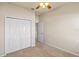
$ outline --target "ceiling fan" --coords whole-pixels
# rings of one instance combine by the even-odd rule
[[[51,9],[52,7],[49,3],[45,2],[47,3],[41,3],[38,5],[37,5],[35,9],[44,8],[46,8]]]

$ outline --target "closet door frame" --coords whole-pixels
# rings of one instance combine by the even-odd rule
[[[6,37],[5,32],[5,23],[7,18],[15,19],[20,20],[26,20],[31,22],[30,28],[31,26],[30,30],[31,28],[30,33],[30,47],[32,47],[32,20],[19,18],[13,17],[5,17],[4,22],[4,37]],[[6,38],[4,38],[4,49],[5,57],[7,55],[6,48],[7,47],[6,44]]]

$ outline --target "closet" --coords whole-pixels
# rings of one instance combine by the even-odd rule
[[[5,20],[5,52],[6,54],[9,53],[19,50],[26,48],[31,47],[31,35],[32,29],[31,31],[32,27],[32,21],[27,19],[23,19],[8,17],[6,17]]]

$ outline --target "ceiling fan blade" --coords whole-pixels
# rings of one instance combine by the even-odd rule
[[[40,5],[39,5],[35,8],[38,9],[40,8]]]
[[[49,5],[46,7],[49,9],[53,8]]]

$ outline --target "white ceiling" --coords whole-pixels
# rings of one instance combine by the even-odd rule
[[[32,10],[31,8],[35,8],[39,3],[40,2],[11,2],[11,4],[16,4],[14,5],[20,6],[26,8],[30,10]],[[50,10],[52,10],[66,3],[64,2],[50,2],[50,4],[52,7],[52,9]],[[40,8],[37,10],[33,10],[35,11],[38,13],[36,14],[42,14],[48,12],[49,11],[51,11],[46,8]]]

